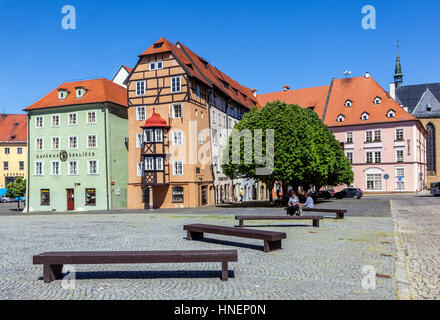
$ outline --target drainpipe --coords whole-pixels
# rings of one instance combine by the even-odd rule
[[[28,113],[27,122],[27,129],[28,127],[27,134],[27,173],[28,171],[26,185],[27,185],[26,196],[26,212],[29,213],[30,191],[29,193],[30,183],[30,166],[31,168],[30,159],[30,113]]]
[[[107,135],[107,109],[105,104],[101,104],[102,108],[102,112],[104,112],[104,118],[105,144],[105,155],[106,171],[105,169],[106,175],[106,191],[107,205],[107,209],[108,213],[110,211],[109,200],[109,177],[108,173],[109,167],[108,158],[108,154]]]

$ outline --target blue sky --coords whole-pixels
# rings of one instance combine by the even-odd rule
[[[188,1],[94,0],[20,0],[0,0],[0,112],[18,113],[63,82],[103,77],[111,79],[121,64],[134,66],[140,53],[162,36],[173,42],[180,41],[245,86],[258,88],[259,93],[279,91],[285,83],[294,88],[328,85],[332,77],[341,78],[345,70],[351,70],[353,76],[363,75],[367,70],[386,90],[393,77],[397,38],[401,44],[401,55],[405,84],[440,82],[440,66],[439,62],[440,40],[438,14],[440,10],[440,1],[380,0],[373,1],[343,0],[324,1],[310,0],[261,1],[257,0]],[[361,10],[364,5],[374,5],[377,13],[377,30],[365,30],[361,28],[362,15]],[[61,26],[63,5],[72,5],[76,8],[77,30],[64,30]]]

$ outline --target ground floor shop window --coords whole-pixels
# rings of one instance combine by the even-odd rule
[[[41,205],[42,206],[49,206],[50,204],[50,189],[41,189],[40,193]]]
[[[402,181],[398,181],[396,184],[396,189],[401,191],[405,190],[405,183]]]
[[[85,191],[85,205],[88,206],[96,206],[96,189],[92,188],[86,188]]]
[[[382,175],[380,174],[367,174],[367,190],[382,190]]]
[[[183,203],[184,201],[184,192],[183,187],[174,187],[172,190],[172,195],[173,203]]]

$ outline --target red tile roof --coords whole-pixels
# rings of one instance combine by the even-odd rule
[[[14,142],[27,142],[27,114],[0,114],[0,142],[7,142],[11,143]]]
[[[189,72],[191,76],[195,77],[210,87],[214,85],[218,90],[222,92],[233,100],[249,108],[258,103],[250,89],[241,85],[196,54],[191,50],[179,42],[175,45],[164,38],[161,38],[140,55],[141,57],[153,54],[171,52]]]
[[[35,103],[24,109],[25,111],[37,109],[84,104],[96,103],[111,102],[123,106],[127,106],[127,90],[115,83],[102,77],[101,79],[87,80],[83,81],[63,83],[55,89]],[[75,89],[78,87],[82,87],[87,90],[86,94],[81,98],[76,98]],[[62,100],[58,99],[58,89],[66,89],[69,93],[66,99]]]
[[[132,68],[128,67],[124,65],[121,66],[129,73],[132,71]]]
[[[356,125],[389,122],[417,120],[390,97],[388,93],[370,76],[369,78],[361,77],[342,79],[334,79],[331,86],[316,87],[294,90],[271,93],[258,95],[257,99],[262,106],[269,102],[279,100],[289,104],[297,104],[304,108],[313,107],[318,116],[330,127],[337,126]],[[390,110],[395,111],[395,117],[388,119],[387,115]],[[362,120],[361,116],[366,111],[369,115],[369,120]],[[337,122],[338,115],[344,115],[345,119],[344,122]],[[375,104],[374,101],[377,96],[381,99],[381,104]],[[348,99],[352,102],[352,107],[346,107],[345,104]],[[330,95],[327,107],[326,104],[330,90]]]

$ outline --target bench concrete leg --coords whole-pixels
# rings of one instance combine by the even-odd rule
[[[337,212],[336,217],[337,215],[337,219],[344,219],[344,213],[342,212]]]
[[[244,226],[244,220],[239,220],[239,224],[240,228],[243,228]]]
[[[313,220],[313,226],[315,227],[319,227],[320,223],[319,220]]]
[[[281,250],[282,248],[282,241],[280,240],[272,241],[264,240],[264,252],[266,253],[277,250]]]
[[[204,233],[200,232],[187,231],[187,239],[190,240],[198,240],[203,239],[204,235]]]
[[[49,283],[58,279],[61,279],[62,277],[62,273],[63,265],[54,265],[44,264],[43,267],[43,279],[45,283]]]
[[[222,262],[222,281],[228,281],[228,262]]]

